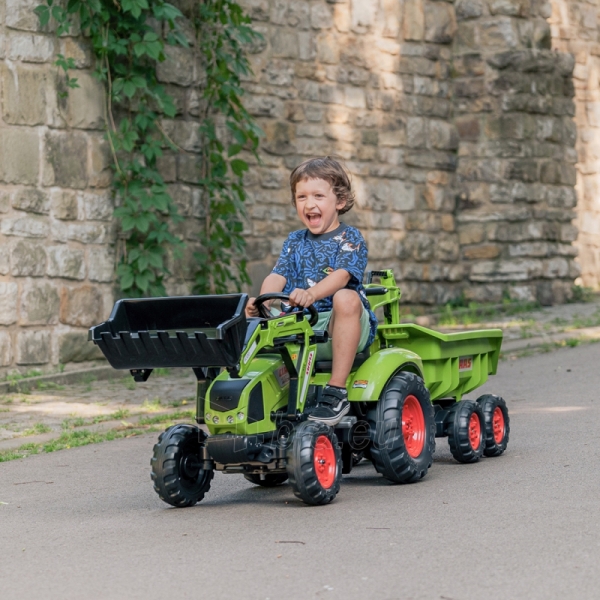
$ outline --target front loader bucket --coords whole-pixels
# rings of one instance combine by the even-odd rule
[[[247,326],[244,310],[248,300],[248,294],[229,294],[223,295],[136,299],[126,299],[117,301],[108,320],[89,329],[88,338],[98,346],[115,369],[148,369],[164,367],[235,367],[238,363],[243,347]]]

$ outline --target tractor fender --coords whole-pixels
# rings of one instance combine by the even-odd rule
[[[379,399],[383,389],[392,376],[401,371],[410,371],[423,378],[423,369],[421,357],[413,352],[402,348],[388,348],[376,352],[359,367],[349,385],[349,401],[375,401]]]

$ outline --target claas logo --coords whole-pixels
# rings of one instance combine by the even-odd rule
[[[473,366],[473,358],[474,357],[471,356],[467,357],[460,357],[459,360],[459,371],[465,371],[472,370]]]

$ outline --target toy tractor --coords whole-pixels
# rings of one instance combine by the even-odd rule
[[[191,367],[197,378],[196,426],[179,423],[160,434],[151,462],[154,488],[164,502],[177,507],[193,506],[207,494],[215,471],[240,474],[256,485],[271,487],[289,481],[295,495],[309,505],[329,504],[338,494],[342,473],[349,473],[357,461],[365,456],[388,481],[408,484],[422,479],[431,467],[436,437],[447,436],[453,457],[461,463],[476,462],[482,455],[497,456],[505,451],[509,437],[509,415],[503,398],[484,394],[476,401],[462,400],[462,396],[478,387],[496,372],[503,332],[495,329],[448,334],[439,333],[414,324],[400,323],[399,292],[391,270],[369,272],[365,288],[373,310],[383,314],[373,345],[356,356],[347,384],[352,411],[334,428],[306,419],[331,375],[331,361],[318,360],[318,344],[327,340],[327,332],[312,330],[318,314],[312,306],[307,317],[302,310],[274,315],[265,305],[282,294],[266,294],[257,298],[261,318],[245,318],[246,294],[235,294],[128,300],[117,301],[108,321],[91,328],[90,336],[115,369],[129,369],[136,381],[146,381],[155,367]]]

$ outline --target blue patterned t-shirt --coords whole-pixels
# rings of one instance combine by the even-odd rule
[[[335,230],[321,235],[315,235],[305,229],[292,232],[285,241],[279,258],[272,272],[282,276],[287,280],[283,293],[288,294],[297,288],[308,290],[337,269],[342,269],[350,273],[350,279],[345,288],[357,291],[364,306],[369,312],[371,331],[367,346],[371,344],[375,336],[377,328],[377,318],[371,310],[362,282],[368,259],[368,251],[364,238],[356,228],[341,223]],[[318,312],[331,311],[333,306],[332,295],[317,301],[314,305]]]

